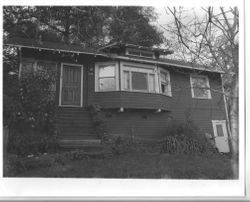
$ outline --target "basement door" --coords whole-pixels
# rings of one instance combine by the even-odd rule
[[[218,148],[219,152],[227,153],[231,150],[229,148],[228,135],[226,125],[226,121],[224,120],[214,120],[212,121],[214,134],[216,147]]]
[[[62,106],[82,107],[83,93],[83,67],[82,65],[74,64],[62,63],[61,67],[60,88],[60,100],[59,105]]]

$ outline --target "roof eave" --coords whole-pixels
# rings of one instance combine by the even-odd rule
[[[208,72],[221,73],[221,74],[225,73],[225,72],[217,70],[212,70],[204,68],[204,69],[191,66],[187,65],[177,64],[169,62],[162,61],[156,60],[148,60],[139,58],[135,58],[123,56],[117,56],[104,53],[98,53],[83,51],[74,51],[59,49],[55,49],[43,47],[31,46],[21,45],[10,43],[6,43],[3,45],[11,46],[36,49],[43,50],[55,51],[62,52],[67,52],[79,54],[86,54],[90,55],[101,56],[115,59],[119,59],[129,61],[135,61],[153,64],[165,65],[174,66],[187,69],[191,69],[199,71],[204,71]]]
[[[13,46],[21,48],[23,47],[24,48],[29,48],[41,50],[47,50],[54,51],[63,52],[67,52],[79,54],[97,55],[102,56],[106,56],[107,58],[107,54],[98,53],[83,51],[75,51],[71,50],[57,49],[43,47],[33,46],[21,45],[10,43],[6,43],[3,45],[12,46]]]

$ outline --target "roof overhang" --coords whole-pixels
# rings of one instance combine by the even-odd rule
[[[187,69],[192,70],[205,71],[207,72],[224,73],[223,71],[210,69],[206,67],[200,67],[202,66],[197,67],[197,65],[192,65],[182,62],[175,60],[164,59],[164,61],[155,59],[154,60],[150,60],[148,59],[131,57],[115,55],[115,54],[102,53],[98,51],[91,51],[82,49],[78,46],[77,45],[77,50],[70,50],[63,48],[58,47],[54,48],[52,45],[48,46],[48,44],[46,47],[46,43],[40,44],[39,43],[27,44],[19,42],[7,42],[3,45],[10,46],[21,48],[28,48],[33,49],[44,50],[62,52],[66,52],[73,53],[78,55],[83,54],[98,56],[100,56],[108,58],[116,59],[128,61],[137,62],[148,64],[160,65],[171,66]]]

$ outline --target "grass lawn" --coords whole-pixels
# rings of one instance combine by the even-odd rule
[[[64,164],[56,163],[46,167],[29,169],[20,173],[13,177],[51,177],[92,178],[157,178],[180,179],[232,179],[232,173],[230,161],[228,157],[219,155],[207,156],[203,155],[163,154],[139,154],[130,154],[117,156],[109,159],[105,158],[101,159],[87,159],[70,161]]]

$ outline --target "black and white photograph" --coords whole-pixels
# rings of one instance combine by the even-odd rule
[[[196,6],[140,5],[76,5],[2,5],[3,28],[2,53],[2,71],[3,161],[3,180],[21,179],[34,180],[38,179],[67,180],[94,180],[139,180],[167,182],[172,180],[189,182],[193,180],[222,183],[237,182],[242,178],[240,167],[244,164],[240,155],[244,156],[244,129],[240,130],[240,117],[239,113],[240,53],[240,10],[238,6]]]

